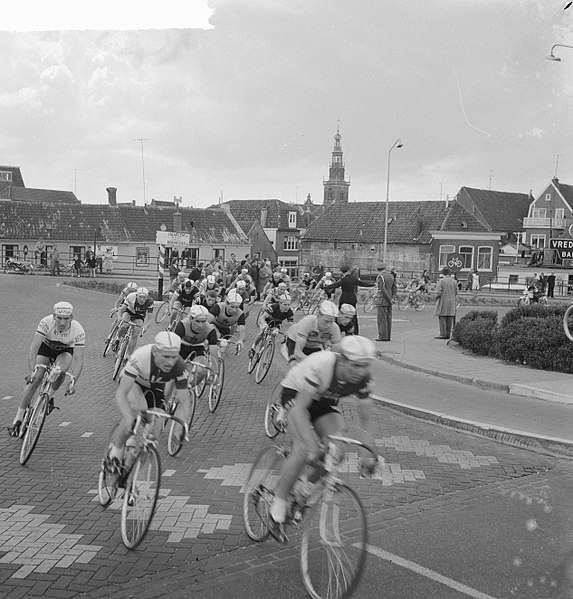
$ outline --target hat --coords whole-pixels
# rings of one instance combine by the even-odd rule
[[[340,353],[348,360],[354,362],[361,362],[374,359],[376,355],[376,350],[372,341],[364,337],[353,335],[343,337],[340,343]]]
[[[442,272],[445,276],[446,275],[450,273],[450,269],[448,267],[444,267],[442,270]]]
[[[155,336],[153,346],[158,350],[164,353],[171,353],[178,354],[181,346],[181,338],[173,332],[166,331],[162,331]]]
[[[377,270],[385,270],[387,266],[386,263],[382,262],[377,264]]]

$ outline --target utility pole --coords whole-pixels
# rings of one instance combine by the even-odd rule
[[[142,167],[143,189],[143,200],[144,206],[146,203],[146,195],[145,178],[144,155],[144,146],[143,142],[145,141],[149,141],[149,139],[145,138],[135,138],[135,141],[139,141],[141,145],[141,155]]]
[[[557,178],[558,169],[559,163],[559,158],[560,158],[559,154],[556,155],[555,168],[555,172],[554,177]]]
[[[492,188],[492,182],[493,170],[490,170],[489,173],[489,188],[487,189],[491,190]]]

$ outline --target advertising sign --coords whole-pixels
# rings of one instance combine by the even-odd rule
[[[561,260],[566,260],[573,259],[573,239],[550,239],[549,249],[555,250],[557,254]]]
[[[156,231],[156,243],[159,245],[163,245],[168,247],[181,246],[188,246],[190,243],[190,237],[189,233],[182,233],[166,231]]]

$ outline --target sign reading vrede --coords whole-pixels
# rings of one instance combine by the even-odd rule
[[[550,243],[549,248],[556,251],[558,255],[561,259],[573,259],[573,239],[550,239]]]

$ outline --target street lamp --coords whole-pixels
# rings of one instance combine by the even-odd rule
[[[391,153],[394,148],[402,148],[403,146],[400,139],[397,139],[389,150],[388,152],[387,171],[386,201],[385,213],[384,234],[383,261],[386,262],[387,250],[388,221],[389,217],[389,191],[390,169],[390,163]]]
[[[562,61],[560,57],[554,55],[554,50],[556,47],[560,47],[569,48],[573,49],[573,46],[569,45],[561,44],[555,44],[551,47],[550,54],[547,58],[549,60],[558,62]]]

